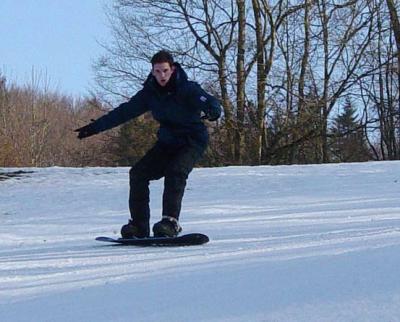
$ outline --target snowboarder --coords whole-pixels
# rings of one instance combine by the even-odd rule
[[[151,59],[152,69],[141,89],[127,102],[123,103],[113,110],[89,124],[77,129],[79,140],[112,128],[150,111],[154,119],[158,121],[160,125],[157,135],[158,139],[154,146],[147,152],[145,156],[130,169],[130,183],[129,206],[131,218],[128,223],[121,228],[121,234],[123,238],[148,238],[150,234],[149,182],[164,177],[164,185],[162,219],[153,226],[153,232],[155,237],[175,237],[182,230],[179,224],[179,219],[186,181],[196,162],[200,159],[208,144],[208,131],[201,119],[207,118],[210,122],[217,120],[221,114],[221,108],[218,100],[204,91],[197,83],[188,80],[187,75],[178,63],[174,62],[172,55],[163,50],[156,53]]]

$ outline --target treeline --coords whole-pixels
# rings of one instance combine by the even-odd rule
[[[22,167],[67,166],[100,165],[111,164],[110,159],[105,158],[106,152],[105,142],[100,136],[84,143],[76,139],[73,129],[89,119],[101,115],[101,104],[94,99],[85,99],[79,100],[50,91],[37,80],[26,86],[17,86],[13,84],[7,84],[6,78],[0,76],[0,163],[1,167]]]
[[[309,163],[338,161],[349,161],[348,157],[339,154],[337,141],[344,142],[343,138],[354,136],[361,137],[359,144],[367,147],[368,153],[353,156],[352,160],[399,159],[399,111],[400,31],[398,15],[400,3],[389,0],[305,0],[301,1],[277,0],[158,0],[115,0],[108,10],[113,37],[113,42],[103,44],[108,53],[97,62],[97,75],[99,84],[104,91],[114,95],[128,96],[132,88],[137,88],[148,71],[148,62],[153,53],[161,47],[170,50],[190,73],[195,78],[220,98],[224,109],[224,118],[214,130],[217,134],[212,145],[213,157],[223,164]],[[346,115],[349,103],[355,111],[354,123],[346,129],[334,129],[342,115]]]
[[[214,166],[236,164],[279,164],[391,160],[400,158],[400,106],[399,95],[400,73],[400,43],[399,4],[389,0],[359,0],[355,1],[311,0],[300,1],[276,0],[173,0],[114,0],[107,12],[113,37],[111,42],[103,44],[107,52],[95,65],[98,88],[96,94],[89,98],[78,99],[55,94],[33,85],[20,88],[2,81],[0,89],[1,144],[0,161],[3,166],[37,166],[130,165],[140,158],[154,141],[157,125],[146,115],[116,129],[82,141],[77,140],[72,130],[101,115],[108,109],[127,99],[137,91],[150,70],[149,60],[156,51],[162,48],[171,51],[189,74],[190,78],[195,79],[222,101],[224,116],[217,124],[210,124],[211,144],[201,165]]]

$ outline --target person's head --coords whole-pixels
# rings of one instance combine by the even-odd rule
[[[172,75],[175,70],[174,61],[172,55],[168,52],[164,50],[161,50],[154,55],[151,60],[152,68],[152,74],[156,79],[160,86],[165,86],[168,82]]]

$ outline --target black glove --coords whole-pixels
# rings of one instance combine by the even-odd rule
[[[93,123],[91,123],[75,130],[75,132],[78,132],[78,138],[81,139],[86,138],[99,133],[99,132],[96,128]]]
[[[220,116],[221,115],[220,112],[213,109],[209,109],[211,110],[208,113],[208,120],[211,121],[216,121]]]
[[[204,110],[204,115],[200,118],[205,119],[207,119],[209,121],[215,121],[220,117],[220,113],[221,114],[219,109],[214,109],[216,108],[209,107],[205,112]]]

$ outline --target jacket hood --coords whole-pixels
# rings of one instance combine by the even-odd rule
[[[188,77],[186,73],[183,69],[179,63],[174,63],[174,65],[176,69],[175,71],[176,75],[176,81],[178,85],[184,83],[186,83],[188,81]]]
[[[179,63],[174,63],[175,68],[175,72],[174,73],[171,77],[175,77],[176,85],[177,88],[181,87],[182,85],[188,81],[188,76]],[[156,83],[157,82],[155,78],[152,74],[151,72],[150,72],[146,80],[143,84],[144,87],[149,87],[147,88],[155,89],[157,88]]]

